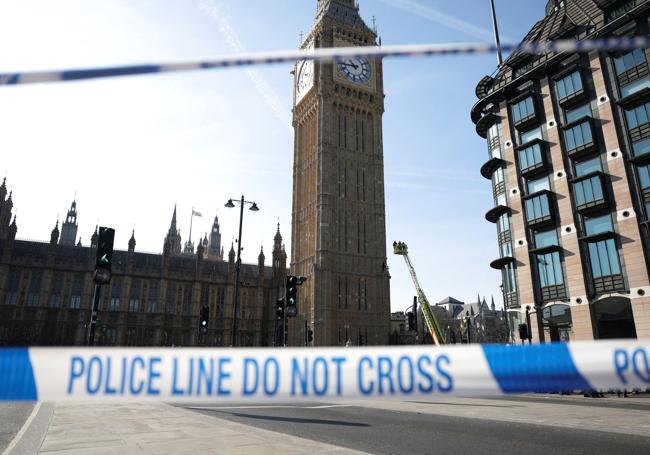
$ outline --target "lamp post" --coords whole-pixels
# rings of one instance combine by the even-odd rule
[[[530,311],[531,307],[528,305],[529,306],[526,306],[525,314],[527,327],[527,336],[529,344],[532,344],[532,333],[531,324]]]
[[[467,334],[468,344],[471,344],[471,324],[470,313],[468,310],[466,313],[467,330]]]
[[[241,245],[242,231],[244,207],[247,203],[251,205],[250,210],[256,212],[260,210],[255,202],[246,201],[243,195],[242,195],[240,200],[229,199],[225,206],[228,208],[235,208],[235,202],[240,204],[240,214],[239,229],[236,266],[235,287],[233,309],[232,337],[232,341],[231,343],[233,347],[237,347],[237,313],[238,305],[239,283],[241,264],[241,252],[242,248]]]

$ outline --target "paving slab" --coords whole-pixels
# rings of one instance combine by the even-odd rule
[[[280,453],[284,455],[320,454],[359,454],[364,453],[345,448],[248,426],[212,417],[206,417],[188,410],[158,403],[104,404],[86,403],[60,403],[55,405],[49,427],[40,449],[41,454],[67,454],[86,453],[114,455],[125,454],[195,454],[253,454]]]

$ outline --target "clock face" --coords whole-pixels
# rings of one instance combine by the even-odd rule
[[[296,87],[298,98],[301,99],[309,90],[313,86],[314,76],[314,62],[310,60],[303,62],[300,68],[300,71],[297,80],[297,87]]]
[[[352,82],[363,84],[367,83],[371,77],[371,65],[368,59],[361,57],[350,57],[338,63],[340,71]]]

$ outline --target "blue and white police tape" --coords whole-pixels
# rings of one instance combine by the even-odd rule
[[[439,44],[354,47],[346,48],[322,48],[305,51],[284,51],[231,55],[219,57],[178,62],[144,64],[64,70],[18,72],[10,73],[0,73],[0,85],[11,85],[82,80],[123,76],[212,69],[219,68],[286,63],[304,60],[327,61],[339,61],[354,57],[382,58],[387,57],[412,57],[495,53],[498,48],[492,44],[459,44]],[[563,40],[525,43],[519,44],[504,44],[500,47],[503,52],[519,52],[529,54],[540,54],[551,53],[628,50],[650,47],[650,36],[639,36],[635,37],[615,37],[591,40]]]
[[[430,347],[424,346],[301,349],[119,348],[0,348],[0,400],[76,401],[81,400],[121,401],[154,400],[185,402],[270,402],[339,400],[367,398],[428,400],[442,395],[487,396],[531,392],[572,391],[650,388],[650,340],[642,341],[621,341],[558,343],[522,346],[484,345]]]

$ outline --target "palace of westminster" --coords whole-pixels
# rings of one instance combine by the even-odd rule
[[[299,291],[298,315],[289,321],[289,346],[304,346],[306,326],[313,330],[313,346],[372,345],[388,344],[390,326],[390,298],[386,248],[382,126],[384,105],[382,61],[355,58],[339,63],[300,61],[295,65],[293,121],[295,132],[291,273],[308,278]],[[214,223],[210,237],[199,240],[196,251],[189,240],[183,248],[174,213],[161,255],[135,252],[135,235],[130,238],[127,251],[114,251],[112,282],[102,288],[95,343],[104,346],[225,346],[230,345],[236,269],[234,247],[224,261],[218,219]],[[74,201],[59,232],[58,221],[48,243],[18,240],[12,198],[3,182],[0,192],[0,345],[84,345],[93,297],[97,233],[92,234],[89,248],[77,241],[77,209]],[[271,267],[265,266],[265,255],[261,251],[256,265],[242,263],[240,276],[237,339],[240,346],[276,346],[277,319],[275,313],[277,299],[284,296],[287,258],[278,226],[274,241]],[[315,24],[301,45],[302,49],[344,46],[377,46],[377,32],[364,23],[355,0],[318,0]],[[199,314],[204,306],[210,307],[208,335],[199,336]]]

